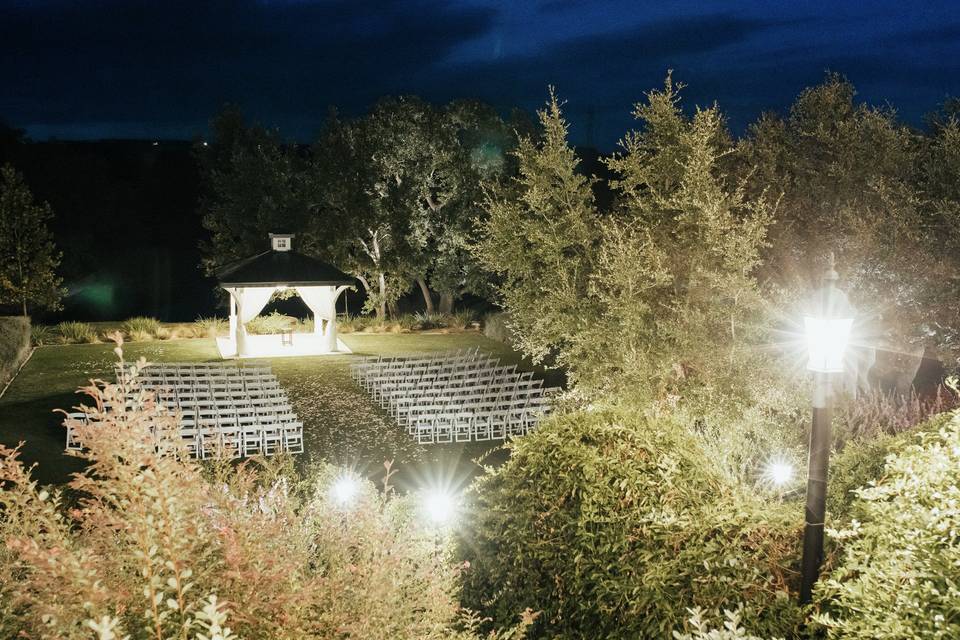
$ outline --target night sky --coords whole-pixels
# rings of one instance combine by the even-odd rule
[[[566,101],[575,141],[609,150],[631,124],[630,109],[643,92],[660,85],[668,67],[685,84],[687,105],[719,102],[737,132],[766,109],[784,110],[803,87],[819,82],[827,69],[844,73],[856,84],[862,100],[895,106],[905,121],[921,125],[922,115],[960,91],[960,17],[957,2],[911,2],[879,0],[868,2],[658,2],[580,0],[374,1],[362,0],[213,1],[0,0],[0,118],[38,140],[54,137],[70,139],[127,138],[187,139],[204,133],[211,117],[227,102],[239,104],[250,117],[302,142],[311,140],[332,104],[347,115],[362,114],[380,95],[412,93],[440,103],[456,98],[479,98],[501,109],[540,107],[552,82]]]

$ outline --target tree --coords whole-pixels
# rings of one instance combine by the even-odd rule
[[[779,217],[771,227],[762,278],[796,294],[810,290],[822,272],[824,260],[831,251],[836,253],[839,269],[852,300],[865,316],[872,318],[877,338],[886,338],[897,352],[925,345],[953,348],[957,341],[958,257],[949,247],[954,233],[944,224],[952,209],[950,191],[957,178],[957,164],[948,162],[952,146],[949,123],[931,139],[897,122],[895,111],[857,103],[855,87],[839,74],[829,74],[822,84],[802,91],[785,118],[768,113],[752,126],[742,146],[742,170],[752,193],[768,192],[782,197]]]
[[[625,386],[653,398],[677,394],[692,387],[733,389],[732,382],[755,362],[753,344],[764,305],[753,273],[773,209],[764,197],[748,198],[741,186],[725,172],[722,158],[734,151],[718,108],[698,109],[693,117],[686,117],[680,108],[677,89],[668,76],[664,89],[650,92],[634,113],[643,128],[624,137],[621,151],[607,161],[617,178],[612,184],[618,201],[609,217],[597,214],[590,179],[578,172],[578,159],[566,140],[567,128],[556,97],[551,94],[547,109],[540,113],[544,141],[521,140],[518,152],[520,177],[512,184],[494,192],[487,203],[489,216],[478,256],[503,279],[499,293],[522,350],[539,361],[552,352],[578,382],[596,391]]]
[[[0,170],[0,303],[18,305],[24,316],[28,315],[29,306],[51,310],[58,310],[65,291],[61,287],[62,279],[55,274],[61,259],[47,225],[54,215],[48,204],[36,202],[22,175],[7,163]]]
[[[246,124],[241,113],[236,108],[227,108],[210,123],[213,135],[209,146],[198,146],[196,153],[203,177],[203,192],[200,205],[204,226],[210,233],[210,240],[202,246],[204,253],[203,266],[208,274],[214,273],[217,268],[267,249],[267,234],[273,232],[300,232],[306,227],[307,205],[305,198],[303,161],[294,145],[283,145],[277,132]],[[310,236],[298,237],[298,250],[311,253]]]
[[[598,238],[598,221],[590,179],[578,172],[578,159],[567,141],[568,125],[563,117],[560,104],[552,89],[546,108],[538,112],[542,133],[542,142],[530,137],[522,138],[515,153],[518,163],[518,177],[491,190],[485,202],[487,218],[475,250],[481,264],[501,278],[497,290],[500,302],[510,315],[509,323],[521,350],[538,362],[558,349],[561,362],[577,368],[566,349],[591,317],[590,301],[587,297],[589,278],[593,266]]]
[[[406,242],[408,223],[407,211],[397,205],[383,176],[374,169],[375,158],[381,143],[376,130],[363,121],[344,121],[333,115],[325,127],[315,148],[309,180],[310,187],[310,229],[317,242],[318,251],[329,256],[360,281],[367,295],[365,308],[383,319],[409,285],[411,268]]]

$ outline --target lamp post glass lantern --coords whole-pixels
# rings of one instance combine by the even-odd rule
[[[828,463],[831,444],[830,428],[832,419],[833,378],[843,373],[845,353],[854,321],[853,309],[844,293],[835,287],[838,278],[831,254],[829,267],[824,277],[823,286],[815,295],[804,319],[808,355],[807,370],[814,372],[813,411],[809,455],[800,599],[803,604],[812,600],[812,589],[818,577],[822,560]]]

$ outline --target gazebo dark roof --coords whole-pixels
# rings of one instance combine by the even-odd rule
[[[217,273],[220,285],[224,287],[233,287],[283,285],[292,286],[329,286],[352,285],[356,280],[333,266],[316,259],[291,251],[270,250],[227,266]]]

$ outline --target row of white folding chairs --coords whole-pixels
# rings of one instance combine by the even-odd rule
[[[475,411],[512,410],[520,411],[530,408],[538,408],[549,405],[549,400],[538,390],[537,392],[528,394],[489,396],[472,396],[468,398],[452,398],[448,396],[434,396],[421,398],[417,402],[399,407],[395,415],[396,422],[402,426],[412,425],[422,418],[437,414],[464,411],[468,412]]]
[[[458,409],[471,410],[477,408],[495,409],[511,406],[528,405],[540,403],[544,395],[540,389],[532,389],[515,393],[477,394],[472,394],[465,396],[458,396],[454,394],[443,394],[423,396],[399,402],[391,408],[391,414],[400,426],[404,426],[416,421],[417,417],[438,409]]]
[[[303,424],[298,420],[293,420],[271,423],[256,422],[246,423],[219,421],[204,424],[182,419],[179,424],[179,434],[188,453],[194,457],[203,458],[218,456],[238,457],[256,455],[273,455],[279,453],[300,453],[304,452],[303,433]],[[68,426],[66,432],[66,450],[79,451],[84,447],[73,426]],[[85,423],[87,419],[86,413],[69,413],[67,417]],[[160,451],[166,447],[163,441],[158,438],[156,445]]]
[[[409,375],[413,373],[420,373],[430,370],[438,371],[472,369],[480,368],[496,360],[486,355],[477,353],[466,356],[451,358],[432,358],[399,360],[358,371],[357,380],[361,382],[396,376]]]
[[[415,378],[394,381],[380,385],[368,391],[372,397],[380,402],[381,406],[386,406],[390,398],[416,389],[456,389],[474,386],[492,386],[511,383],[517,380],[517,375],[512,366],[481,372],[455,373],[439,377]]]
[[[531,380],[522,384],[514,383],[486,386],[477,386],[460,389],[418,389],[410,393],[393,397],[388,409],[390,414],[402,423],[407,415],[418,406],[435,403],[439,400],[452,404],[471,405],[485,402],[494,403],[539,396],[543,393],[542,380]]]
[[[203,459],[213,457],[242,457],[256,455],[268,456],[283,453],[297,454],[304,451],[302,422],[296,420],[287,422],[271,424],[256,423],[242,426],[236,423],[219,423],[211,425],[181,426],[180,433],[188,452],[193,456]]]
[[[285,397],[285,391],[277,384],[273,385],[254,386],[248,387],[230,385],[224,388],[162,385],[152,386],[148,385],[142,388],[147,391],[154,393],[156,397],[161,399],[190,400],[220,400],[254,398],[268,398]]]
[[[453,374],[439,378],[414,379],[386,384],[377,390],[377,396],[388,399],[394,397],[431,390],[449,390],[466,389],[474,387],[495,387],[503,385],[520,386],[534,384],[541,384],[534,381],[532,372],[515,372],[515,365],[472,374]]]
[[[522,410],[511,408],[504,408],[485,411],[468,411],[446,412],[420,418],[408,429],[418,443],[423,444],[497,440],[503,440],[509,437],[524,435],[534,428],[543,415],[549,411],[549,407],[528,407]]]
[[[383,357],[365,360],[351,365],[351,373],[355,381],[360,382],[364,379],[386,371],[406,370],[421,365],[437,364],[436,365],[464,363],[486,358],[477,348],[465,351],[452,353],[448,352],[439,355],[427,356],[407,356]]]
[[[383,386],[399,382],[416,381],[441,381],[453,378],[470,378],[516,368],[514,367],[497,366],[500,360],[491,358],[470,366],[456,367],[440,367],[432,366],[392,372],[388,374],[378,374],[364,380],[364,384],[370,389],[382,388]]]

